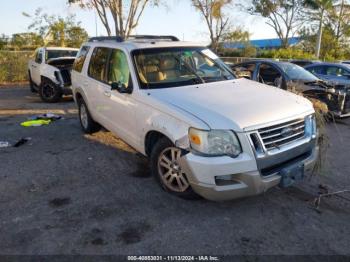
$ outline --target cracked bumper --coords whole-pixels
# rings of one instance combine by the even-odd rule
[[[263,177],[257,167],[256,160],[247,154],[242,154],[237,158],[234,159],[229,157],[205,157],[199,156],[189,153],[182,158],[182,166],[187,175],[189,181],[193,189],[196,193],[209,200],[218,201],[228,200],[256,195],[260,194],[279,184],[281,177],[277,174],[273,174],[265,177]],[[316,146],[308,157],[299,162],[304,164],[305,172],[311,171],[318,154],[318,149]],[[218,178],[225,177],[224,181]]]

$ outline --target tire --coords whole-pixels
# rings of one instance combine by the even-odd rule
[[[43,79],[41,84],[39,88],[39,94],[41,98],[44,102],[52,103],[56,103],[57,102],[61,99],[62,95],[62,92],[60,88],[55,84],[49,80],[45,79]]]
[[[37,93],[37,91],[34,86],[34,82],[32,80],[30,71],[28,71],[28,75],[29,83],[30,91],[33,93]]]
[[[187,199],[198,199],[199,197],[192,189],[188,181],[185,173],[181,169],[181,168],[177,162],[176,159],[181,156],[181,151],[178,147],[177,149],[170,140],[164,137],[159,140],[158,141],[152,150],[150,159],[151,169],[152,174],[160,184],[165,191],[182,198]]]
[[[87,106],[84,100],[83,99],[79,99],[78,101],[79,117],[81,127],[84,133],[89,134],[95,133],[101,129],[101,127],[98,123],[93,120],[91,116]]]

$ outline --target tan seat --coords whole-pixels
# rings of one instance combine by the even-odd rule
[[[159,71],[159,69],[157,66],[153,65],[147,65],[146,67],[145,65],[143,72],[144,70],[144,77],[146,80],[146,82],[158,82],[163,80],[164,78],[163,73]],[[141,77],[140,77],[141,79],[143,78]]]
[[[175,79],[180,76],[178,70],[176,70],[176,63],[177,65],[175,58],[169,57],[165,58],[167,59],[162,59],[160,62],[159,69],[162,74],[161,75],[162,79],[161,79],[162,81],[165,80]]]

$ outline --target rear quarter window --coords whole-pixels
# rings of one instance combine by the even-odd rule
[[[73,70],[79,72],[81,72],[85,61],[90,48],[89,46],[83,46],[79,51],[75,60],[75,61],[73,65]]]

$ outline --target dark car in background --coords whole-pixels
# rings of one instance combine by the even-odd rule
[[[320,61],[306,60],[290,60],[289,62],[300,66],[303,67],[314,64],[314,63],[318,63]]]
[[[350,98],[349,89],[344,87],[340,88],[336,88],[333,86],[328,84],[300,66],[290,63],[271,60],[253,60],[231,66],[231,68],[237,77],[243,77],[289,91],[300,93],[307,97],[317,99],[327,104],[329,111],[334,115],[340,117],[350,116]]]
[[[319,78],[334,86],[350,86],[350,65],[346,64],[330,63],[316,63],[318,64],[314,64],[306,66],[304,68]]]

